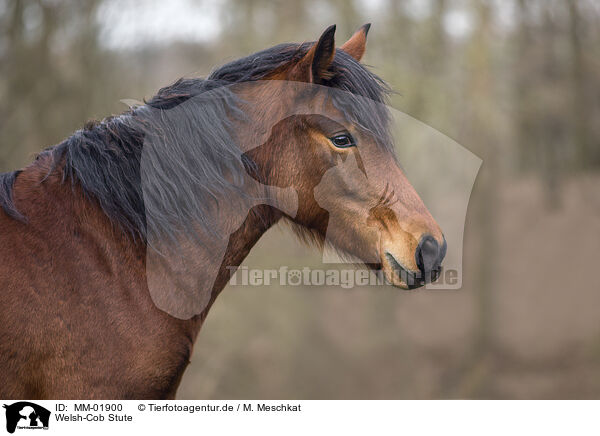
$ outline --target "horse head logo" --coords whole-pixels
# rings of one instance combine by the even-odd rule
[[[9,433],[14,433],[17,427],[22,428],[42,428],[47,429],[49,424],[50,411],[45,408],[34,403],[24,401],[2,406],[6,409],[6,428]]]

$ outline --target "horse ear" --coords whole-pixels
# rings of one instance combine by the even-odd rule
[[[337,25],[332,25],[327,28],[316,43],[298,63],[292,71],[292,78],[304,80],[311,83],[319,84],[326,80],[331,78],[332,74],[329,69],[334,57],[335,51],[335,43],[334,36]]]
[[[360,61],[364,54],[366,47],[366,43],[368,32],[370,28],[371,24],[367,23],[360,28],[348,41],[341,46],[341,50],[342,50],[354,58],[355,60]]]

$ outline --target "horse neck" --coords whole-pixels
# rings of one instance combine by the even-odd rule
[[[146,261],[149,248],[144,242],[125,232],[104,213],[98,203],[83,194],[77,184],[72,185],[70,180],[63,181],[61,167],[57,168],[48,175],[49,163],[39,162],[23,170],[17,179],[14,195],[18,207],[28,221],[26,227],[39,234],[47,235],[46,245],[57,247],[69,250],[72,244],[79,244],[78,249],[93,251],[102,257],[103,266],[109,269],[111,274],[127,276],[127,281],[135,284],[131,291],[142,295],[135,295],[141,300],[148,299]],[[207,308],[192,318],[186,334],[195,337],[213,302],[227,284],[235,267],[239,266],[263,234],[283,216],[278,210],[268,205],[260,204],[249,210],[239,210],[237,220],[242,225],[231,234],[211,291],[210,302]],[[64,252],[65,257],[72,257],[71,253]]]
[[[249,212],[240,228],[230,235],[227,247],[212,293],[212,301],[216,298],[228,282],[234,269],[241,264],[253,247],[264,233],[280,219],[282,215],[278,210],[270,206],[262,204],[255,207]]]

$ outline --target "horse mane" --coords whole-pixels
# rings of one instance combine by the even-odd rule
[[[23,215],[18,211],[14,203],[13,194],[13,188],[16,178],[21,171],[17,170],[12,172],[0,174],[0,206],[8,215],[17,220],[23,221],[24,219]]]
[[[51,165],[50,171],[62,171],[62,180],[79,185],[87,198],[98,203],[106,215],[126,232],[146,243],[149,218],[159,228],[187,221],[191,216],[206,221],[199,224],[210,225],[209,219],[202,214],[202,205],[216,195],[236,188],[229,178],[249,170],[252,166],[240,150],[232,132],[230,117],[235,113],[237,98],[226,85],[260,80],[304,56],[314,43],[281,44],[229,63],[213,71],[208,78],[182,78],[170,85],[160,89],[156,95],[142,105],[115,117],[109,117],[99,122],[90,122],[64,141],[41,152],[32,165],[38,165],[41,159],[50,159]],[[175,134],[164,121],[164,115],[174,108],[180,109],[190,120],[196,132],[186,132],[194,137],[194,153],[201,158],[195,162],[198,172],[191,176],[188,171],[176,172],[175,176],[189,179],[176,181],[193,188],[194,194],[178,192],[174,201],[168,194],[158,198],[148,198],[142,188],[145,167],[154,171],[161,177],[173,177],[173,172],[165,175],[160,157],[149,154],[142,165],[142,151],[149,135],[156,135],[157,131],[167,136]],[[364,99],[360,101],[333,101],[334,105],[353,121],[374,134],[383,146],[391,149],[391,142],[387,136],[388,113],[381,109],[389,92],[388,85],[342,50],[337,50],[331,65],[331,76],[323,85],[344,91]],[[13,219],[26,220],[16,207],[13,200],[13,185],[20,171],[0,174],[0,207]],[[202,102],[210,105],[209,110],[195,111],[193,105],[187,107],[186,103],[209,92],[212,97]],[[185,195],[195,195],[197,201],[185,202]],[[171,165],[183,167],[187,163],[174,161]],[[373,102],[374,106],[365,108],[365,100]],[[187,155],[182,149],[178,156],[182,159]],[[186,202],[191,210],[181,209]]]

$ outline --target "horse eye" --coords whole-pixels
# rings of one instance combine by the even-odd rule
[[[332,143],[337,147],[340,148],[344,148],[351,147],[355,145],[353,137],[349,134],[341,134],[335,136],[331,138]]]

